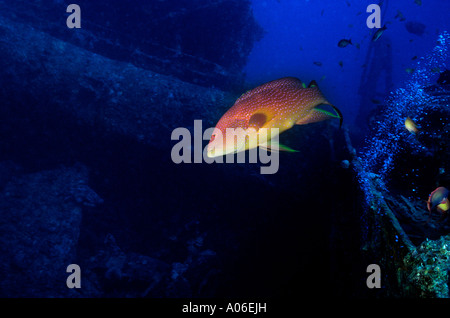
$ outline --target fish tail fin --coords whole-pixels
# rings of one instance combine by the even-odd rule
[[[341,121],[340,122],[339,128],[343,127],[342,126],[343,120],[343,116],[341,112],[337,107],[325,100],[325,101],[320,104],[323,104],[328,105],[333,108],[333,109],[336,114],[334,114],[330,112],[319,108],[315,108],[316,111],[322,112],[330,116],[330,117],[337,118]]]

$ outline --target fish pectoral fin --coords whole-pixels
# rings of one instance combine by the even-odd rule
[[[250,118],[248,123],[248,127],[251,127],[256,129],[256,132],[266,124],[268,119],[266,114],[262,113],[254,113]]]
[[[329,116],[329,117],[336,118],[340,119],[340,125],[339,127],[341,128],[343,120],[343,118],[342,114],[339,109],[335,106],[328,102],[324,102],[323,105],[329,105],[334,110],[335,114],[332,113],[324,109],[319,108],[318,106],[314,108],[316,110],[325,114]]]
[[[333,114],[325,110],[314,108],[305,116],[299,119],[296,123],[298,125],[302,125],[312,123],[314,123],[329,119],[333,117]]]
[[[334,109],[335,113],[333,113],[325,109],[320,108],[317,106],[311,110],[308,114],[300,119],[296,122],[297,125],[301,125],[306,124],[318,122],[332,118],[336,118],[340,119],[340,127],[342,126],[343,118],[341,112],[333,105],[327,102],[326,102],[322,104],[328,105]]]
[[[285,145],[279,144],[278,145],[279,150],[288,152],[292,153],[293,152],[298,152],[300,151],[291,148]]]
[[[275,143],[270,141],[266,143],[258,146],[266,150],[268,150],[272,152],[275,152],[284,151],[292,153],[293,152],[300,152],[285,145],[279,144],[281,143]]]

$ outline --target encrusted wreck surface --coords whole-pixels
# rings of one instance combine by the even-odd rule
[[[57,39],[45,33],[36,31],[33,27],[24,24],[12,22],[0,14],[0,32],[2,36],[0,43],[0,64],[3,74],[0,78],[1,94],[9,97],[5,101],[4,116],[8,116],[8,107],[25,109],[31,114],[42,115],[46,112],[65,113],[75,117],[86,124],[106,129],[158,147],[168,143],[155,137],[164,131],[169,132],[178,127],[192,127],[194,119],[205,119],[204,125],[213,126],[215,118],[232,102],[233,97],[229,94],[214,88],[207,88],[182,81],[174,77],[163,75],[139,68],[129,63],[112,60]]]
[[[110,136],[70,135],[77,126],[67,125],[58,130],[51,126],[44,129],[59,133],[68,144],[49,154],[36,154],[37,148],[51,145],[62,137],[54,136],[40,144],[31,143],[23,150],[24,140],[16,139],[19,150],[12,149],[6,154],[26,166],[24,168],[10,161],[1,163],[0,209],[7,212],[0,223],[2,247],[2,281],[0,285],[0,294],[6,297],[181,297],[272,295],[294,296],[301,292],[297,286],[305,283],[315,295],[326,286],[332,292],[343,292],[347,295],[356,295],[355,291],[363,282],[351,275],[361,268],[357,255],[359,247],[358,216],[352,206],[356,203],[354,175],[348,164],[355,152],[348,144],[347,131],[327,122],[298,128],[300,129],[286,138],[309,155],[282,154],[279,172],[275,175],[259,175],[259,165],[252,164],[182,166],[167,161],[167,151],[160,155],[145,146]],[[82,267],[82,288],[73,290],[66,287],[66,266],[74,263]],[[42,171],[41,166],[53,166],[56,162],[84,161],[88,168],[80,164]],[[215,179],[220,179],[221,188],[228,191],[222,195],[210,194],[217,184]],[[29,125],[21,128],[33,130],[41,137],[38,126]],[[195,189],[189,186],[194,178],[203,181]],[[30,163],[22,158],[31,153],[36,163]],[[245,192],[236,187],[236,183],[245,185]],[[310,271],[317,271],[320,275],[303,275]],[[315,183],[316,178],[328,181],[323,183]],[[197,191],[206,194],[198,197]]]
[[[361,268],[355,256],[359,248],[358,216],[354,214],[356,184],[350,162],[356,151],[349,146],[347,129],[338,129],[338,123],[331,121],[296,127],[283,134],[283,141],[300,151],[294,154],[280,153],[279,171],[274,175],[260,175],[260,164],[175,164],[171,159],[171,134],[174,128],[185,127],[192,131],[195,119],[203,119],[203,129],[212,127],[237,97],[212,85],[205,86],[139,67],[129,61],[108,58],[39,30],[16,15],[9,18],[0,13],[0,68],[0,94],[4,103],[0,110],[0,190],[3,207],[10,212],[3,220],[1,235],[4,246],[1,296],[70,297],[145,297],[292,296],[304,292],[298,286],[308,286],[311,295],[318,295],[326,285],[331,292],[355,295],[361,281],[350,278],[353,271]],[[73,291],[66,288],[66,266],[72,263],[82,266],[83,288]],[[216,1],[213,6],[229,3],[239,4],[235,1]],[[39,274],[33,284],[28,283],[37,269]],[[304,275],[317,271],[319,275]],[[199,82],[206,79],[199,74]]]
[[[424,189],[425,185],[430,193],[438,186],[449,186],[449,159],[450,132],[448,123],[441,120],[449,116],[450,87],[441,87],[437,86],[426,89],[431,98],[428,106],[431,110],[424,116],[429,124],[425,129],[433,133],[427,132],[415,139],[409,139],[416,148],[404,146],[399,149],[394,162],[396,166],[388,177],[364,170],[359,158],[355,158],[354,165],[359,175],[364,177],[363,183],[366,196],[365,209],[362,210],[364,231],[363,250],[367,252],[371,259],[383,269],[383,289],[378,296],[385,297],[428,297],[449,298],[448,273],[450,269],[450,219],[435,212],[430,213],[427,209],[427,195]]]
[[[130,63],[140,68],[171,76],[186,82],[208,87],[214,86],[225,90],[241,87],[243,80],[242,70],[255,41],[259,40],[263,33],[262,28],[255,22],[249,0],[194,0],[150,1],[130,4],[120,0],[108,1],[108,10],[105,10],[103,2],[81,0],[77,2],[81,9],[81,29],[70,29],[66,27],[66,19],[69,15],[66,11],[67,5],[62,1],[48,1],[44,4],[20,0],[1,0],[0,5],[2,15],[8,17],[12,21],[24,23],[33,28],[33,32],[43,31],[61,40],[114,60]],[[35,39],[37,46],[45,46],[46,42]],[[69,54],[67,62],[73,57]],[[136,36],[137,33],[146,37]],[[47,52],[54,48],[48,47]],[[20,27],[16,29],[20,33]]]
[[[71,167],[62,167],[58,169],[27,174],[20,172],[20,168],[9,162],[0,162],[0,171],[9,171],[9,177],[4,179],[0,184],[0,209],[2,216],[0,223],[0,270],[2,274],[0,285],[0,294],[9,297],[33,297],[51,294],[55,297],[72,297],[77,296],[77,292],[66,287],[66,267],[70,264],[75,263],[82,216],[82,207],[93,207],[104,202],[88,185],[88,173],[86,167],[79,165]]]

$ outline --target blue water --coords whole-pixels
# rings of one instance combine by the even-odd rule
[[[265,37],[254,46],[245,69],[249,81],[257,83],[289,75],[295,76],[306,82],[314,79],[318,81],[322,90],[333,97],[333,103],[340,106],[348,123],[353,123],[356,118],[357,109],[364,106],[360,104],[358,89],[361,83],[368,49],[375,44],[370,42],[374,31],[366,26],[366,21],[370,13],[365,13],[368,5],[376,2],[370,1],[274,1],[253,1],[253,8],[256,19],[266,31]],[[381,25],[386,25],[388,29],[382,36],[378,44],[391,47],[392,85],[388,87],[379,79],[372,79],[372,90],[380,90],[377,99],[381,99],[391,91],[402,86],[409,76],[405,69],[413,67],[414,63],[411,59],[415,56],[419,57],[424,56],[435,46],[438,34],[450,27],[446,15],[438,12],[449,12],[450,3],[443,1],[429,1],[420,6],[409,0],[399,1],[385,1],[382,7]],[[421,36],[409,33],[404,25],[409,21],[416,21],[426,25],[425,33]],[[341,39],[351,39],[353,43],[360,43],[360,50],[353,46],[338,49],[337,44]],[[404,15],[405,21],[395,18],[399,11]],[[314,65],[314,61],[323,62],[321,67]],[[343,67],[339,67],[339,61],[343,62]],[[378,59],[385,58],[381,53]]]
[[[390,296],[397,272],[382,272],[387,283],[379,290],[366,288],[367,264],[385,261],[383,251],[364,251],[361,246],[382,246],[366,221],[368,209],[373,203],[373,180],[384,194],[401,195],[418,204],[418,208],[425,216],[427,195],[438,186],[449,186],[449,85],[436,82],[450,66],[450,1],[384,0],[381,4],[381,25],[387,28],[376,42],[371,39],[376,30],[367,27],[367,7],[372,1],[258,0],[78,1],[81,11],[81,29],[70,29],[66,25],[68,1],[38,1],[0,0],[0,245],[0,297],[70,297],[167,298],[244,297],[249,300],[281,298],[292,299],[326,297],[366,298]],[[336,119],[296,126],[280,135],[280,141],[296,152],[270,152],[278,160],[275,174],[262,174],[260,168],[268,163],[207,163],[202,153],[210,137],[201,138],[203,130],[213,127],[241,94],[264,83],[288,76],[300,78],[306,85],[314,79],[325,97],[343,113],[343,127]],[[192,136],[183,152],[190,159],[181,163],[172,157],[177,140],[172,133],[177,130]],[[72,263],[81,267],[81,288],[69,288],[67,268]],[[404,118],[411,117],[421,131],[416,136],[405,129]],[[426,231],[414,234],[418,242],[429,238]],[[447,220],[435,236],[448,233]],[[352,45],[337,47],[341,39],[352,40]]]

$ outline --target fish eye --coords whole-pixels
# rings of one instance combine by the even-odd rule
[[[214,141],[214,140],[216,136],[214,133],[211,137],[211,142]]]

